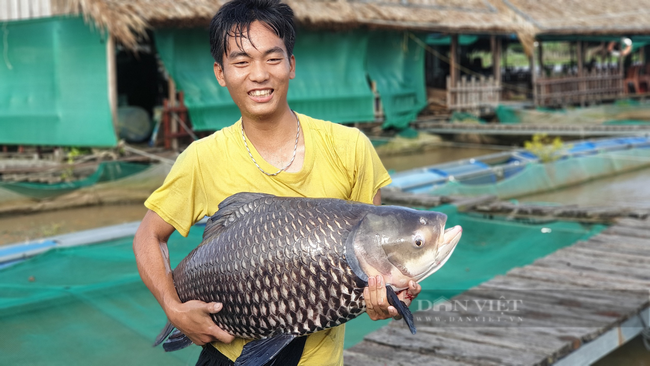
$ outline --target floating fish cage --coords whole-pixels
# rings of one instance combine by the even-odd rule
[[[642,137],[626,137],[596,140],[582,141],[571,144],[570,148],[560,153],[556,161],[543,164],[537,155],[524,149],[486,155],[474,158],[423,167],[392,174],[392,183],[385,188],[413,193],[473,195],[496,194],[502,199],[540,192],[578,183],[610,174],[626,171],[650,165],[650,138]],[[547,173],[540,172],[536,179],[534,174],[525,174],[533,166],[543,166]],[[509,189],[518,184],[517,189],[507,191],[499,189],[498,185],[505,182]],[[579,179],[570,178],[564,168],[573,169]],[[535,179],[548,182],[542,186],[528,182]],[[584,167],[579,167],[579,161],[584,162]],[[603,170],[603,165],[610,168]]]

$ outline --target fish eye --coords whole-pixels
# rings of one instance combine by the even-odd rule
[[[420,235],[416,235],[414,239],[414,243],[416,247],[422,247],[424,245],[425,241]]]

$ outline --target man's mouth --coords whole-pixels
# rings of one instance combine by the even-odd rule
[[[248,92],[249,95],[253,97],[262,97],[269,96],[273,93],[273,89],[255,89],[257,90],[252,90]]]

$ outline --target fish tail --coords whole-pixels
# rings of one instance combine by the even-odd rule
[[[165,326],[156,338],[155,342],[153,343],[153,347],[155,347],[162,343],[171,333],[175,328],[172,324],[168,321]]]

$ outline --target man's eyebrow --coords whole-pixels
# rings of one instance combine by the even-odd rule
[[[265,57],[266,56],[273,53],[280,53],[284,54],[284,50],[280,47],[276,46],[264,52]]]
[[[230,53],[228,57],[229,59],[233,59],[242,56],[251,58],[249,57],[251,56],[247,53],[243,51],[234,51]]]

